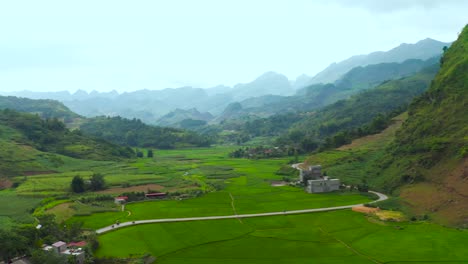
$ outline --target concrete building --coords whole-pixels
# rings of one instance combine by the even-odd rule
[[[306,191],[309,193],[316,193],[329,192],[337,190],[339,190],[340,184],[340,180],[338,179],[331,179],[325,176],[321,179],[315,180],[309,180],[306,187]]]
[[[52,244],[52,249],[55,251],[53,252],[59,253],[67,249],[66,243],[62,241],[57,241],[59,242],[56,242]]]
[[[67,256],[67,258],[70,256],[74,258],[75,263],[80,264],[84,263],[85,259],[85,251],[81,248],[73,247],[67,247],[66,243],[62,241],[57,241],[59,242],[56,242],[51,245],[45,245],[43,246],[43,250],[48,251],[54,252],[54,253],[63,255]]]
[[[322,175],[321,169],[322,169],[321,165],[315,165],[313,166],[308,166],[307,169],[300,169],[300,179],[299,179],[301,183],[306,185],[305,189],[309,193],[316,193],[329,192],[339,190],[340,184],[340,179],[332,179],[326,176]]]

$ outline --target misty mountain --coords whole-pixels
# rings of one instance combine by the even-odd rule
[[[412,75],[428,67],[437,68],[439,57],[436,57],[426,60],[409,59],[401,63],[384,63],[362,67],[361,66],[354,68],[333,84],[313,84],[298,90],[294,96],[278,96],[268,95],[247,99],[239,102],[239,105],[234,112],[231,104],[227,107],[221,118],[215,120],[225,120],[228,118],[240,118],[245,119],[246,116],[262,118],[286,112],[309,111],[329,105],[340,100],[345,99],[364,90],[372,88],[390,80],[395,80]]]
[[[257,78],[253,81],[249,83],[243,84],[239,84],[235,85],[229,93],[237,100],[241,100],[243,99],[265,95],[292,95],[294,92],[289,80],[285,75],[279,74],[275,72],[266,72]]]
[[[383,63],[388,63],[395,62],[400,63],[409,59],[415,59],[426,60],[432,57],[441,55],[444,46],[449,46],[450,44],[428,38],[413,44],[408,44],[404,43],[388,51],[381,51],[375,52],[365,55],[361,55],[353,56],[343,61],[337,63],[333,63],[310,79],[309,84],[318,83],[332,83],[338,80],[342,76],[355,67]]]
[[[196,113],[187,114],[183,120],[181,110],[189,110],[195,108],[199,111],[217,115],[221,114],[230,103],[248,98],[272,94],[277,95],[288,95],[294,92],[286,76],[268,71],[249,83],[238,84],[231,88],[226,86],[219,86],[207,89],[189,87],[171,88],[160,90],[141,90],[119,94],[115,91],[107,92],[99,92],[95,91],[88,93],[82,90],[71,93],[67,91],[61,92],[37,92],[23,91],[9,94],[36,99],[50,98],[61,101],[74,112],[87,117],[102,116],[121,116],[127,118],[137,118],[147,123],[154,124],[160,123],[168,125],[172,123],[176,123],[186,119],[202,120],[207,121],[212,118],[207,117],[199,118]],[[169,120],[167,114],[179,109],[175,114],[180,115],[175,122]]]
[[[186,110],[182,109],[177,109],[163,116],[157,120],[156,124],[162,126],[167,126],[176,127],[180,126],[180,123],[185,120],[194,120],[205,121],[204,123],[208,122],[214,118],[214,116],[208,112],[202,112],[204,113],[199,112],[196,108]]]

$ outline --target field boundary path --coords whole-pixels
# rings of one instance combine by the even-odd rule
[[[287,215],[320,212],[332,211],[345,209],[349,209],[353,207],[360,206],[364,206],[364,204],[356,204],[352,205],[338,206],[333,207],[319,208],[287,211],[273,212],[250,214],[241,214],[218,216],[190,217],[186,218],[179,218],[157,219],[139,220],[128,222],[123,222],[118,225],[116,224],[95,230],[97,234],[100,234],[124,227],[132,226],[141,224],[160,223],[177,222],[194,221],[211,220],[232,219],[236,219],[256,217],[272,216]],[[373,203],[381,201],[388,199],[388,196],[379,192],[369,191],[369,192],[377,195],[378,199],[368,203]]]

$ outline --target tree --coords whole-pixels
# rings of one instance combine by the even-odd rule
[[[12,258],[25,254],[27,250],[27,242],[25,238],[16,234],[15,232],[0,229],[0,258],[6,263],[11,263],[9,262]]]
[[[105,182],[104,177],[102,174],[98,173],[95,173],[91,176],[90,181],[90,188],[92,191],[96,191],[105,189]]]
[[[147,155],[148,158],[152,158],[153,156],[153,151],[152,150],[148,150]]]
[[[47,251],[40,249],[36,249],[31,252],[31,257],[30,259],[33,264],[66,264],[68,263],[67,258],[66,256],[62,254],[58,254],[55,252],[51,251]]]
[[[369,190],[369,184],[368,186],[367,179],[365,178],[363,178],[361,182],[362,183],[358,185],[358,191],[363,192],[368,192]]]
[[[85,191],[85,185],[84,181],[81,176],[77,176],[79,175],[73,177],[71,184],[71,188],[74,193],[81,193]]]

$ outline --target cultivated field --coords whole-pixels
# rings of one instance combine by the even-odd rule
[[[172,183],[179,182],[181,187],[194,186],[203,191],[209,191],[200,197],[191,199],[154,201],[131,203],[125,206],[126,212],[110,212],[73,217],[70,221],[84,221],[84,227],[95,229],[110,225],[119,220],[120,222],[136,220],[149,219],[225,215],[268,212],[276,211],[306,209],[363,203],[371,201],[371,198],[352,192],[341,192],[325,194],[307,194],[300,188],[288,186],[275,187],[271,185],[271,181],[281,180],[283,176],[277,175],[276,171],[283,165],[287,163],[288,159],[266,159],[262,160],[232,159],[227,157],[227,147],[219,148],[189,150],[159,151],[151,162],[156,168],[148,168],[148,159],[142,159],[138,163],[130,165],[136,168],[157,171],[159,163],[163,165],[165,172],[161,174],[147,174],[155,178],[155,182],[168,188],[173,187]],[[221,190],[215,191],[213,185],[223,186]],[[157,177],[165,177],[167,182],[159,181]],[[105,179],[114,177],[110,175]]]
[[[140,256],[148,252],[157,257],[157,263],[306,263],[463,263],[468,260],[468,252],[465,247],[468,242],[468,232],[446,228],[425,222],[403,223],[382,222],[377,219],[367,217],[362,214],[347,210],[333,212],[259,218],[206,221],[141,225],[118,230],[99,236],[101,247],[97,252],[97,256],[111,256],[124,258]]]

